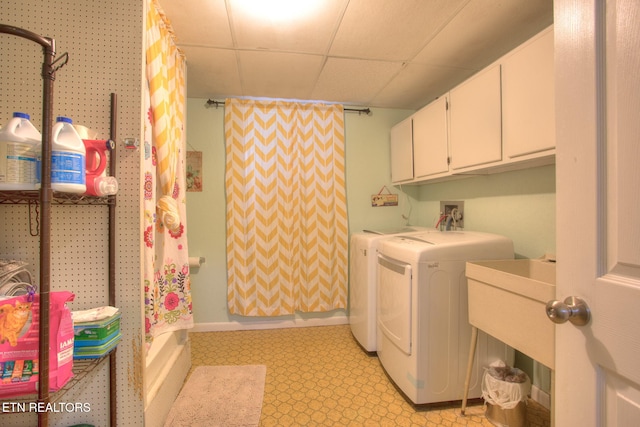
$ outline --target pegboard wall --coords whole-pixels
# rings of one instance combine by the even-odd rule
[[[121,309],[123,338],[117,352],[117,425],[143,425],[143,405],[140,365],[144,328],[142,311],[141,244],[141,151],[123,149],[124,137],[142,140],[144,61],[143,40],[145,0],[112,0],[99,2],[70,0],[0,0],[1,10],[0,23],[18,27],[55,39],[57,57],[68,52],[69,62],[55,74],[53,116],[66,116],[98,133],[100,138],[108,138],[110,130],[110,93],[117,94],[118,122],[116,173],[120,186],[116,210],[116,305]],[[108,208],[103,206],[52,206],[52,261],[51,282],[52,290],[69,289],[77,296],[71,306],[74,311],[108,304]],[[28,112],[35,127],[42,130],[42,49],[37,43],[0,33],[0,124],[4,125],[15,111]],[[50,414],[50,426],[65,426],[81,423],[107,427],[109,416],[109,365],[105,363],[63,397],[64,402],[90,402],[90,412]],[[37,277],[39,268],[39,239],[30,235],[29,209],[28,205],[0,205],[0,257],[26,260]],[[0,424],[4,426],[35,425],[35,417],[28,415],[0,415]]]

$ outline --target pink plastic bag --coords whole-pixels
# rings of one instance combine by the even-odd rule
[[[28,294],[0,301],[0,398],[16,397],[21,395],[37,393],[39,374],[39,295]],[[72,376],[74,339],[73,323],[70,312],[65,303],[74,300],[74,294],[68,291],[50,293],[49,381],[50,391],[56,391],[65,385]]]

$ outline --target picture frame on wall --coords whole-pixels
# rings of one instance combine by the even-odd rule
[[[187,151],[186,164],[186,192],[203,192],[202,166],[202,152],[198,151]]]

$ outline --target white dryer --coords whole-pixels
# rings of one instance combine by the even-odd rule
[[[427,232],[429,229],[422,227],[407,226],[402,228],[382,230],[366,230],[351,235],[350,248],[350,282],[349,321],[353,335],[365,351],[372,352],[377,350],[376,339],[376,283],[377,249],[380,241],[393,236]]]
[[[378,250],[377,351],[380,362],[393,381],[414,404],[423,404],[461,400],[463,396],[471,334],[471,328],[468,322],[467,283],[465,272],[465,262],[473,260],[505,259],[514,258],[513,242],[506,237],[484,233],[463,231],[446,231],[393,237],[381,241]],[[481,397],[482,368],[499,359],[513,364],[514,351],[502,343],[480,332],[470,387],[469,398]]]

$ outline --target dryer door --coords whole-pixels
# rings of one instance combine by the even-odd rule
[[[378,299],[377,303],[378,309],[377,319],[379,328],[386,337],[407,355],[411,355],[411,306],[412,284],[412,268],[410,264],[387,257],[382,254],[378,254]]]

